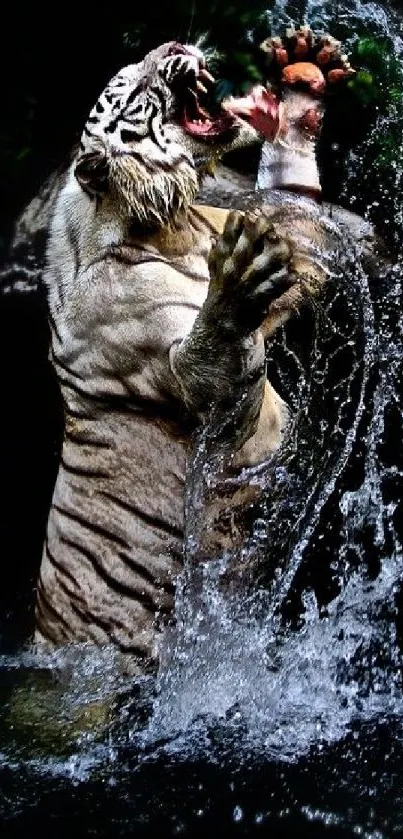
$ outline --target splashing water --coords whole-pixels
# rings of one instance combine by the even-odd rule
[[[363,2],[363,0],[339,0],[336,4],[327,0],[305,0],[301,3],[293,3],[288,0],[276,0],[266,13],[272,29],[278,31],[285,27],[298,25],[302,22],[306,22],[314,29],[329,31],[349,46],[357,35],[357,30],[366,30],[383,36],[387,36],[403,46],[400,35],[402,27],[399,17],[390,7],[374,2]]]
[[[282,332],[269,352],[269,377],[294,411],[295,422],[279,456],[242,477],[251,485],[259,483],[265,499],[256,513],[253,531],[240,559],[242,565],[253,551],[263,557],[265,586],[253,594],[226,594],[221,585],[234,559],[226,554],[201,570],[191,561],[197,550],[209,477],[211,446],[205,436],[198,440],[190,481],[194,494],[188,505],[188,565],[177,596],[177,627],[164,642],[153,731],[186,730],[198,713],[224,717],[236,709],[248,731],[247,742],[285,759],[295,760],[315,743],[342,738],[356,719],[402,714],[401,660],[398,607],[402,578],[402,478],[401,439],[402,325],[400,315],[402,268],[400,260],[370,278],[356,267],[343,289],[344,302],[337,293],[324,307],[325,316],[312,330],[310,355],[303,354],[292,326]],[[395,59],[403,60],[402,23],[394,13],[376,3],[348,2],[306,2],[297,8],[284,0],[277,0],[267,14],[273,32],[305,20],[314,28],[330,30],[350,48],[361,33],[388,40]],[[365,180],[370,151],[380,135],[402,120],[398,104],[377,120],[363,146],[350,153],[343,194],[351,196],[353,181]],[[403,213],[400,167],[395,164],[396,183],[381,184],[365,215],[370,218],[378,196],[393,213],[393,239],[401,242]],[[294,619],[286,621],[291,601]]]
[[[386,438],[385,414],[395,399],[400,369],[398,335],[392,332],[399,324],[399,273],[395,267],[384,272],[377,293],[386,309],[379,312],[364,274],[357,269],[346,281],[344,288],[328,299],[321,321],[314,327],[311,355],[302,360],[296,356],[291,327],[272,350],[272,363],[281,356],[282,393],[292,401],[297,418],[279,454],[261,468],[244,470],[242,480],[251,484],[259,480],[265,499],[247,545],[242,548],[241,562],[247,563],[252,553],[260,554],[261,565],[271,565],[271,580],[252,594],[226,591],[221,582],[235,562],[231,552],[201,567],[195,561],[205,506],[205,486],[210,480],[208,429],[196,445],[188,510],[188,562],[176,602],[177,625],[163,645],[158,698],[151,730],[167,735],[187,729],[199,713],[224,718],[236,710],[245,724],[245,743],[285,760],[295,760],[315,744],[339,740],[356,719],[366,720],[378,715],[402,714],[401,661],[395,623],[403,551],[395,526],[396,504],[384,502],[384,485],[394,468],[383,463],[379,443]],[[314,569],[304,577],[304,566],[319,562],[328,568],[330,592],[316,594],[311,588]],[[293,587],[298,589],[300,619],[297,628],[283,620],[282,610]],[[365,425],[365,451],[360,454],[359,483],[351,490],[345,476],[358,454]],[[329,513],[336,503],[339,509],[334,531]],[[376,337],[375,322],[378,318],[381,335]],[[375,554],[378,573],[372,570]]]
[[[376,224],[399,249],[403,243],[403,98],[399,96],[390,97],[388,110],[378,107],[371,127],[364,140],[349,151],[343,167],[344,175],[340,195],[341,202]],[[381,48],[385,48],[385,62],[390,66],[393,61],[401,69],[403,65],[403,23],[401,14],[389,5],[359,0],[346,0],[334,3],[323,0],[309,0],[294,3],[287,0],[276,0],[266,14],[267,22],[273,33],[286,26],[296,26],[305,21],[314,29],[329,31],[334,36],[342,41],[347,53],[351,53],[360,38],[372,38],[380,42]],[[393,83],[401,89],[402,75]],[[340,163],[335,148],[335,162]],[[390,139],[383,145],[383,138]],[[380,80],[381,87],[386,83]]]

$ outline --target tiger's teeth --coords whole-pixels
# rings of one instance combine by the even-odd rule
[[[204,93],[207,93],[207,90],[205,86],[198,80],[197,79],[196,87],[197,85],[197,90],[198,90]]]
[[[203,78],[212,83],[215,83],[215,79],[211,73],[209,71],[204,68],[203,67],[200,71],[199,75]]]

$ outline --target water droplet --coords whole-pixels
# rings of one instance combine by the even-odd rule
[[[244,814],[242,808],[238,805],[237,804],[234,808],[233,813],[233,818],[234,822],[240,822],[243,818]]]

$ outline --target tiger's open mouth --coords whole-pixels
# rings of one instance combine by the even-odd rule
[[[218,105],[214,104],[212,93],[212,87],[216,81],[205,67],[200,65],[198,75],[188,82],[185,98],[185,104],[180,120],[182,127],[186,133],[202,141],[209,142],[230,142],[239,134],[240,123],[245,122],[264,138],[271,140],[277,135],[281,117],[281,104],[275,95],[268,91],[261,85],[257,85],[245,96],[237,98],[232,96]]]
[[[198,75],[188,84],[185,96],[185,105],[180,120],[182,127],[186,133],[202,141],[213,142],[219,139],[223,141],[230,141],[237,135],[237,120],[231,113],[227,112],[220,106],[214,105],[212,90],[215,81],[213,77],[205,67],[200,66]]]

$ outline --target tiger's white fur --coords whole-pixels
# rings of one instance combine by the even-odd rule
[[[204,56],[195,48],[170,43],[149,54],[142,63],[125,68],[109,84],[89,117],[78,152],[62,179],[52,216],[44,275],[52,334],[52,353],[64,401],[66,434],[49,519],[38,587],[36,640],[59,644],[74,641],[112,642],[143,668],[156,657],[155,636],[172,610],[174,581],[182,563],[183,507],[186,461],[193,427],[206,417],[210,405],[228,407],[247,389],[244,413],[234,441],[237,464],[258,461],[280,444],[285,407],[265,377],[264,321],[267,335],[294,309],[302,295],[293,283],[298,263],[294,254],[294,278],[287,271],[292,249],[275,231],[276,207],[265,217],[243,217],[191,205],[199,188],[198,157],[215,156],[231,146],[256,140],[255,131],[239,120],[230,120],[206,137],[187,133],[179,117],[183,99],[205,69]],[[322,230],[314,217],[312,229]]]

